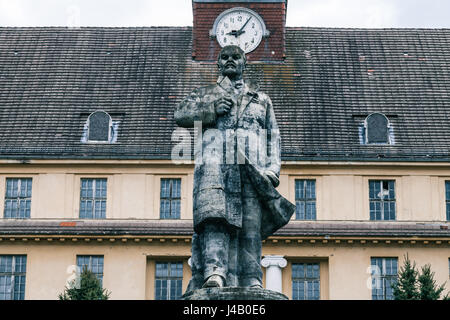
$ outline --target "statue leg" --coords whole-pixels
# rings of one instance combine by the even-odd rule
[[[261,222],[262,210],[260,202],[256,192],[247,177],[245,173],[242,173],[242,197],[243,215],[242,228],[239,232],[239,248],[240,252],[239,257],[239,281],[241,286],[248,287],[262,287],[261,253],[262,249],[261,228]]]
[[[201,238],[198,234],[194,232],[192,239],[191,258],[191,266],[192,276],[187,288],[186,293],[201,288],[203,284],[203,263],[200,239]]]
[[[228,268],[228,272],[226,282],[227,287],[235,287],[239,286],[238,273],[238,260],[239,252],[238,235],[238,231],[235,229],[230,231],[230,236],[229,255]]]
[[[224,224],[210,222],[205,224],[201,234],[201,242],[203,261],[204,265],[203,272],[204,281],[207,281],[210,277],[214,275],[222,277],[223,281],[225,282],[228,270],[229,248],[230,237],[229,232]]]

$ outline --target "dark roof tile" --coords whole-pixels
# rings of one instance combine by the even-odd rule
[[[191,58],[192,27],[109,28],[97,27],[74,29],[45,27],[41,28],[0,28],[0,156],[8,158],[169,158],[172,145],[171,134],[175,127],[173,112],[175,105],[194,88],[214,82],[217,76],[216,64],[195,62]],[[282,155],[284,159],[352,160],[450,160],[450,29],[346,29],[324,28],[286,28],[286,61],[282,63],[251,63],[246,78],[260,79],[261,89],[271,96],[282,135]],[[89,114],[96,110],[104,110],[120,123],[117,143],[110,145],[88,145],[80,143],[84,124]],[[365,117],[372,112],[386,113],[393,127],[395,145],[387,146],[360,145],[359,131]]]

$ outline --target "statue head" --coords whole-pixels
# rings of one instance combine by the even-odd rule
[[[242,75],[246,67],[247,60],[246,59],[245,53],[240,47],[233,45],[223,47],[218,56],[218,60],[217,64],[220,72],[223,76],[226,76],[232,80],[237,80],[242,79]]]

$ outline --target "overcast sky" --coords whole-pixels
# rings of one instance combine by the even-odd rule
[[[192,26],[192,7],[191,0],[0,0],[0,26],[172,26]],[[288,0],[287,25],[292,26],[371,28],[450,28],[450,0]]]

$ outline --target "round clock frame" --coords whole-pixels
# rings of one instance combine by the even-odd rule
[[[238,45],[246,53],[252,52],[258,47],[262,40],[264,38],[269,36],[269,32],[266,28],[264,21],[258,13],[250,9],[242,7],[235,7],[224,11],[219,15],[217,17],[210,32],[210,36],[215,37],[220,46],[223,47],[227,45]]]

